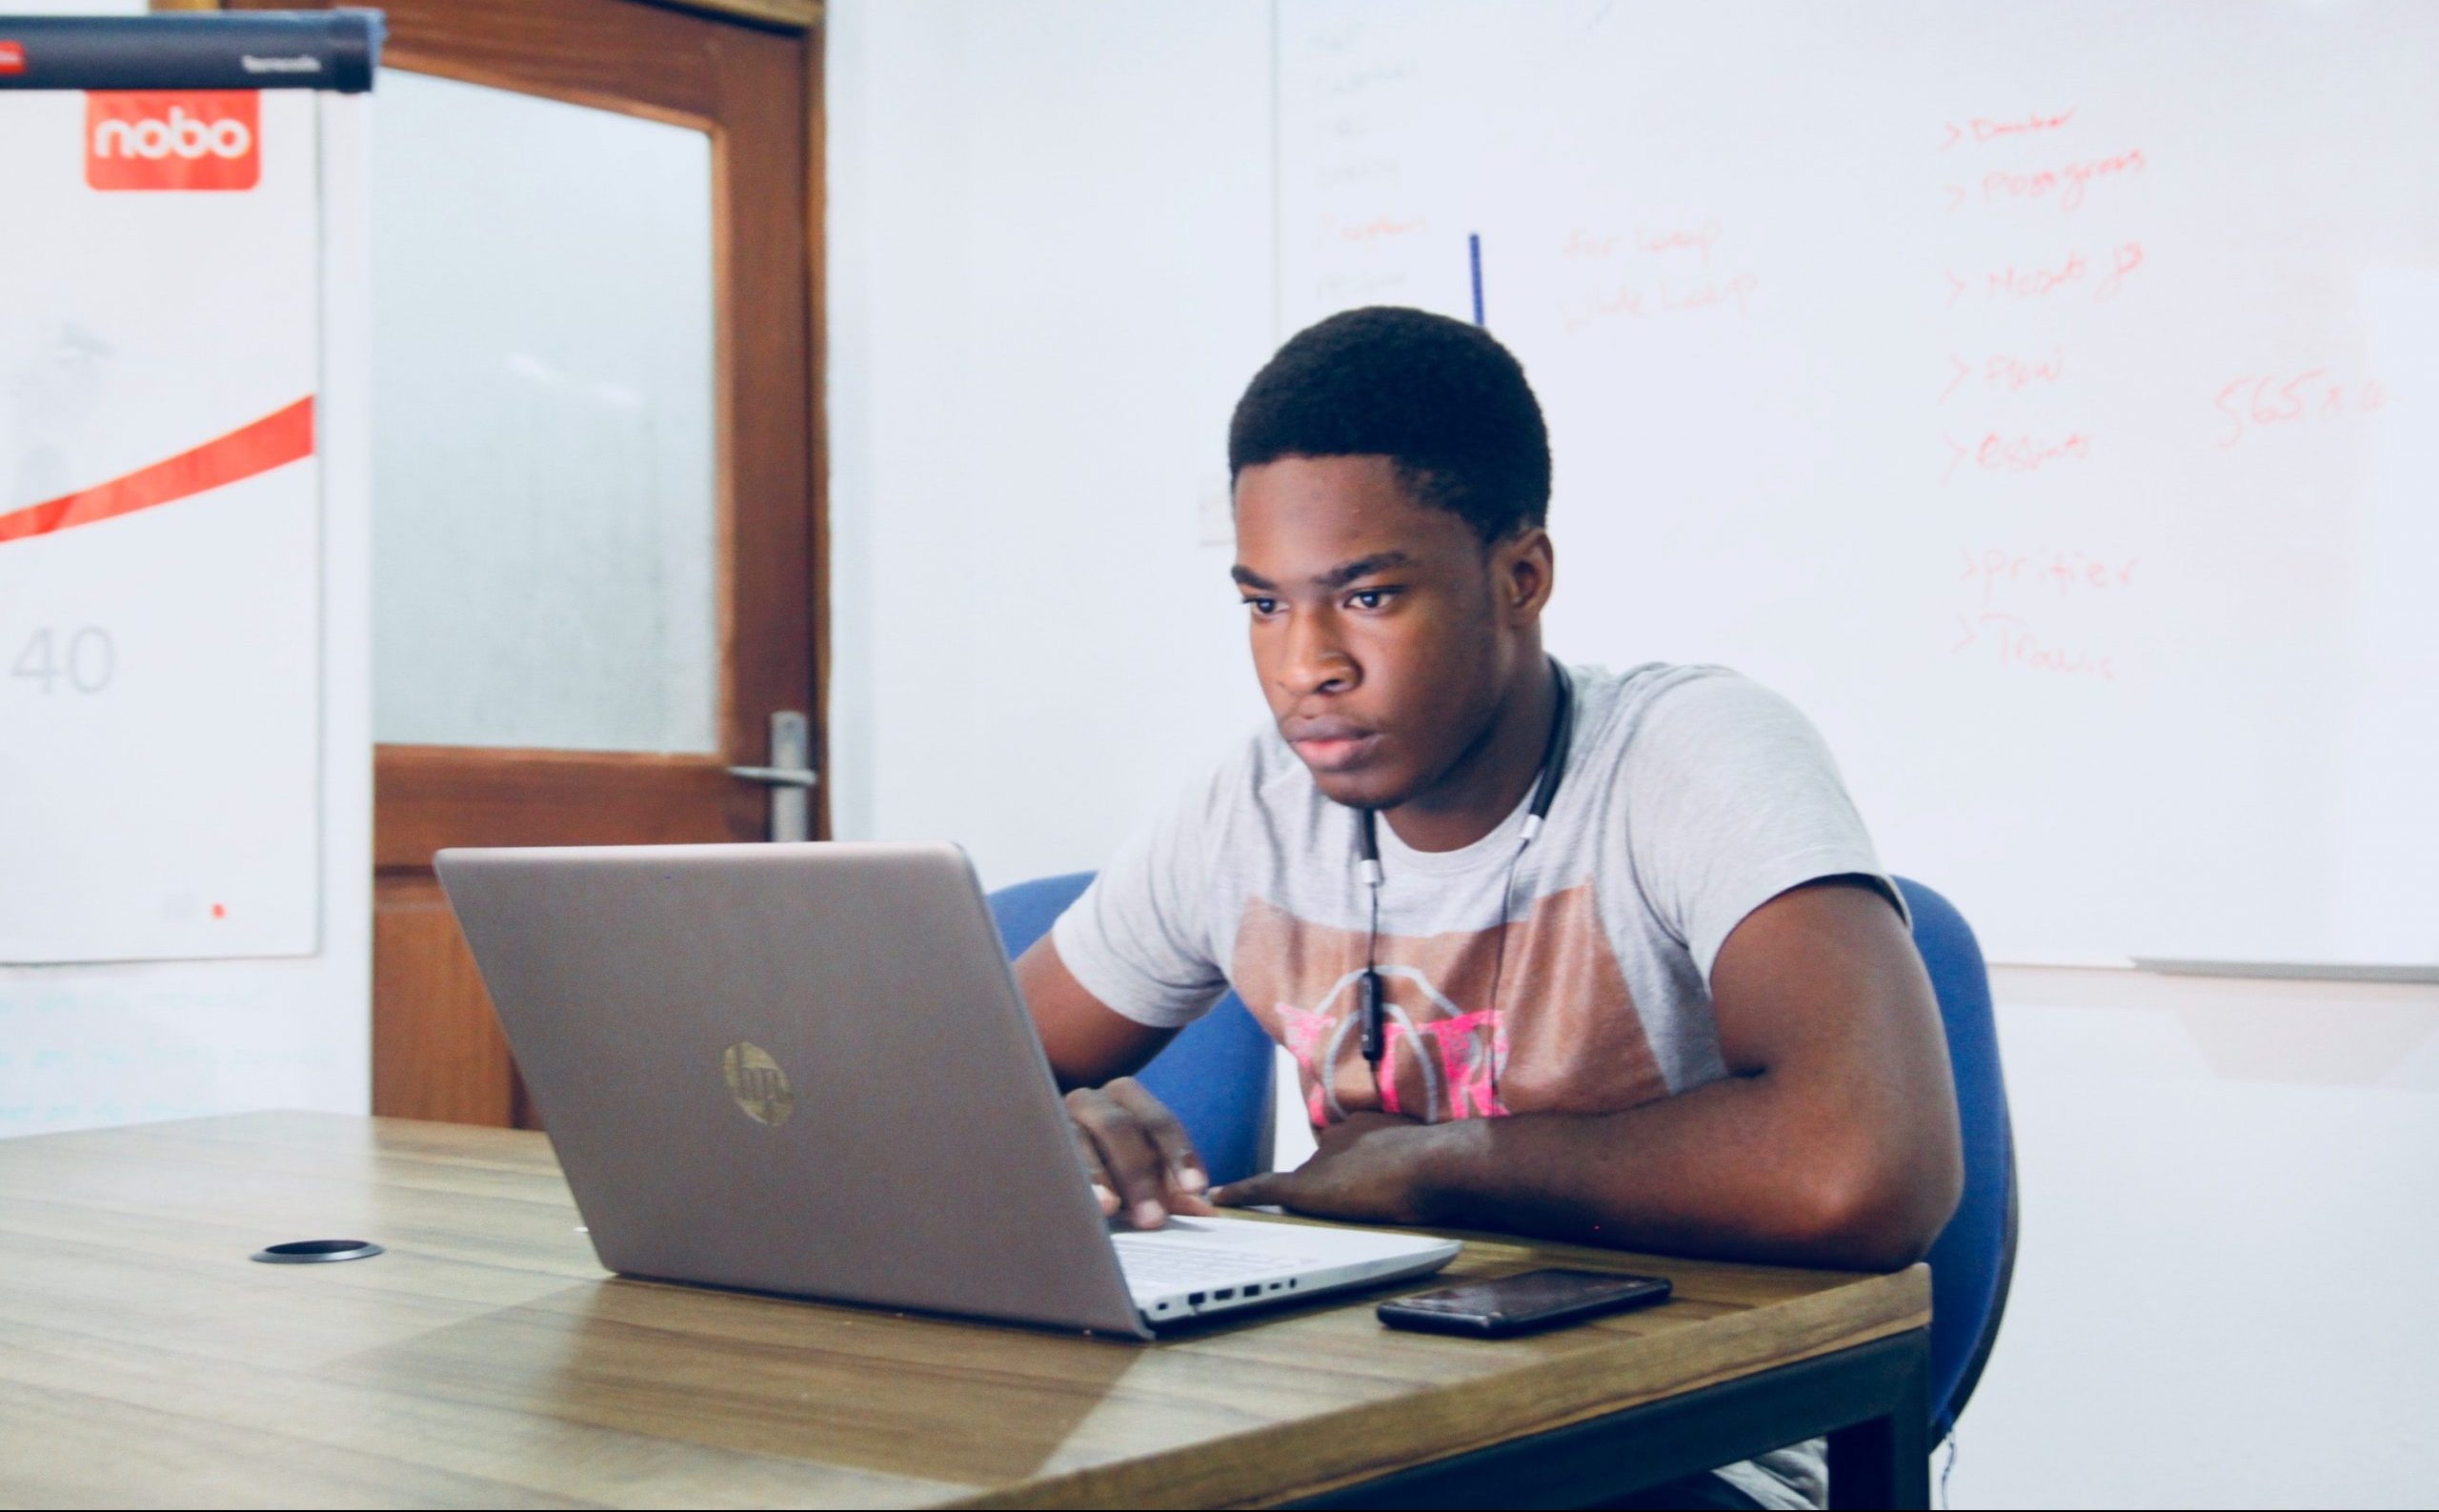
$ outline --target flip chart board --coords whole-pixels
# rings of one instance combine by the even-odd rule
[[[1339,308],[1397,302],[1470,317],[1476,236],[1484,323],[1522,359],[1552,424],[1559,576],[1550,644],[1571,660],[1725,662],[1787,693],[1824,727],[1890,867],[1949,893],[1999,959],[2099,962],[2136,958],[2415,966],[2439,963],[2439,612],[2428,584],[2439,542],[2439,211],[2426,161],[2439,131],[2439,10],[2399,4],[1668,5],[1577,0],[1465,4],[1320,0],[1280,10],[1278,131],[1280,313],[1288,331]]]
[[[49,90],[0,92],[0,258],[10,291],[0,306],[0,963],[312,955],[319,934],[321,478],[314,433],[321,329],[316,98],[310,90]]]

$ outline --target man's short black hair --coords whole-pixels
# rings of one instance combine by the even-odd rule
[[[1385,455],[1393,460],[1402,482],[1420,502],[1459,514],[1486,545],[1545,522],[1552,466],[1544,419],[1518,361],[1485,331],[1461,321],[1413,309],[1371,306],[1333,315],[1295,335],[1255,376],[1236,408],[1228,435],[1231,481],[1244,469],[1291,456]]]

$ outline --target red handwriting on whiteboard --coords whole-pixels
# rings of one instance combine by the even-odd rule
[[[1970,445],[1944,436],[1951,456],[1942,481],[1952,479],[1959,468],[1968,461],[1978,470],[1996,473],[2029,474],[2061,464],[2086,461],[2092,448],[2088,437],[2078,432],[2053,441],[2027,434],[2006,436],[1993,431]]]
[[[1372,243],[1386,239],[1419,233],[1428,229],[1428,222],[1425,216],[1398,217],[1382,215],[1360,223],[1342,224],[1326,217],[1322,223],[1322,238],[1359,244]]]
[[[1965,127],[1960,127],[1953,122],[1944,122],[1941,150],[1945,151],[1968,136],[1977,145],[2010,136],[2052,131],[2065,127],[2073,117],[2075,110],[2071,108],[2058,114],[2046,116],[2035,113],[2019,118],[1998,119],[1974,116]]]
[[[2388,393],[2375,378],[2342,384],[2323,369],[2312,369],[2289,378],[2252,375],[2236,378],[2221,389],[2216,403],[2227,426],[2217,445],[2223,449],[2237,445],[2255,429],[2314,419],[2331,419],[2373,413],[2387,407]]]
[[[1569,308],[1563,312],[1564,330],[1571,333],[1602,321],[1620,318],[1630,319],[1641,318],[1645,312],[1643,294],[1632,285],[1622,285],[1614,290],[1595,295],[1581,304]]]
[[[1706,265],[1723,234],[1720,222],[1714,219],[1698,224],[1654,228],[1637,226],[1631,235],[1616,232],[1599,232],[1580,227],[1570,230],[1561,255],[1572,259],[1607,259],[1623,253],[1661,254],[1692,252]]]
[[[1963,565],[1958,578],[1980,584],[1980,609],[1989,609],[2002,595],[2024,591],[2068,599],[2113,594],[2127,588],[2133,580],[2139,558],[2104,559],[2078,550],[2056,549],[2028,551],[1994,546],[1978,549],[1959,548]]]
[[[2120,292],[2128,277],[2145,265],[2146,255],[2142,243],[2128,241],[2102,254],[2087,257],[2082,251],[2070,251],[2062,259],[2026,266],[2010,265],[1985,272],[1980,283],[1985,300],[2018,302],[2044,300],[2089,287],[2093,299],[2105,302]],[[1951,306],[1976,286],[1949,270],[1945,273]]]
[[[1978,372],[1984,387],[1991,393],[2017,393],[2035,384],[2057,383],[2064,372],[2063,348],[2055,348],[2046,356],[2024,356],[1994,353],[1978,365],[1953,353],[1949,353],[1950,376],[1940,397],[1943,403]]]
[[[2127,242],[2117,248],[2111,255],[2111,272],[2100,281],[2095,290],[2095,299],[2105,301],[2110,299],[2119,292],[2127,276],[2142,266],[2146,256],[2140,242]]]
[[[1703,263],[1709,263],[1712,250],[1721,238],[1720,223],[1713,221],[1698,226],[1647,230],[1638,227],[1636,234],[1639,249],[1644,252],[1659,253],[1689,251],[1698,253]]]
[[[1314,177],[1317,188],[1329,189],[1402,179],[1404,168],[1400,158],[1387,154],[1375,154],[1368,156],[1343,158],[1317,168]]]
[[[1408,281],[1408,273],[1400,270],[1371,270],[1357,272],[1341,272],[1326,274],[1316,281],[1316,294],[1323,304],[1340,305],[1352,302],[1377,302],[1385,292],[1404,286]]]
[[[2037,299],[2046,297],[2066,287],[2084,282],[2090,272],[2090,265],[2081,252],[2070,252],[2061,263],[2020,270],[2012,265],[1990,272],[1985,277],[1985,295],[1990,298]]]
[[[1749,298],[1759,280],[1751,273],[1742,273],[1724,280],[1703,280],[1700,282],[1678,284],[1663,276],[1658,284],[1662,307],[1669,311],[1686,311],[1732,307],[1739,315],[1749,314]]]
[[[1412,79],[1420,70],[1413,61],[1399,61],[1347,71],[1326,81],[1322,92],[1328,98],[1345,98],[1361,94],[1380,87],[1396,85]]]
[[[1959,614],[1955,617],[1959,634],[1950,645],[1950,655],[1961,655],[1978,646],[1988,648],[1999,667],[2115,681],[2116,674],[2111,655],[2086,648],[2063,646],[2046,640],[2020,616],[1992,610],[1970,615]]]
[[[1757,274],[1740,273],[1731,277],[1687,280],[1660,276],[1648,285],[1625,282],[1562,307],[1562,327],[1569,335],[1604,321],[1712,312],[1749,315],[1752,297],[1760,283]]]
[[[2135,149],[2114,156],[2066,163],[2057,168],[2020,172],[1995,170],[1983,175],[1979,188],[1985,203],[2002,200],[2039,200],[2056,196],[2061,211],[2070,212],[2080,208],[2091,184],[2103,179],[2141,174],[2147,166],[2141,149]]]

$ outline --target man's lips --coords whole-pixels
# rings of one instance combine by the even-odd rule
[[[1380,742],[1379,734],[1340,719],[1316,719],[1291,722],[1282,734],[1311,770],[1339,772],[1361,764]]]

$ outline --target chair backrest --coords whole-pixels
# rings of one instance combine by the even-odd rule
[[[1960,1207],[1930,1251],[1935,1306],[1930,1344],[1934,1441],[1951,1431],[1985,1363],[2005,1308],[2014,1260],[2017,1210],[2012,1138],[1985,965],[1971,928],[1946,899],[1917,881],[1897,878],[1913,918],[1913,932],[1942,1011],[1959,1104],[1965,1170]],[[1266,1034],[1232,992],[1209,1014],[1183,1032],[1139,1075],[1152,1091],[1179,1115],[1219,1182],[1236,1179],[1268,1166],[1273,1053]],[[1029,947],[1083,891],[1093,874],[1078,873],[1018,884],[993,894],[990,902],[1011,958]]]
[[[1931,1248],[1933,1314],[1930,1347],[1933,1442],[1950,1434],[1985,1366],[2005,1310],[2016,1251],[2017,1196],[2011,1128],[1986,968],[1973,931],[1954,907],[1935,891],[1908,878],[1896,879],[1912,917],[1914,939],[1929,975],[1943,1018],[1958,1100],[1965,1162],[1964,1187],[1957,1211]]]
[[[1269,1168],[1274,1052],[1272,1041],[1232,991],[1210,1011],[1183,1031],[1137,1076],[1184,1124],[1216,1184],[1237,1180]],[[1011,960],[1029,948],[1082,892],[1094,874],[1078,873],[1023,882],[992,893],[989,901]]]

